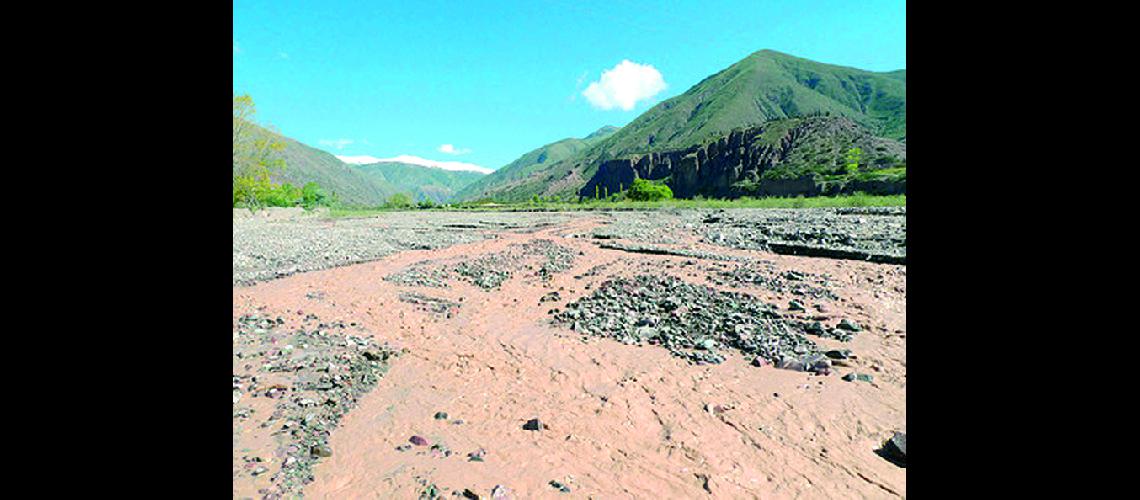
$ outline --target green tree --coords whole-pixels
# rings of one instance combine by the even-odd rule
[[[233,100],[233,161],[232,165],[234,206],[244,205],[253,208],[265,206],[265,197],[275,191],[270,179],[271,170],[284,168],[284,161],[279,158],[279,153],[286,145],[273,134],[257,126],[254,121],[256,110],[253,100],[249,95],[234,95]]]
[[[390,208],[404,208],[411,207],[413,203],[411,196],[406,193],[395,193],[387,201],[386,206]]]
[[[639,178],[634,180],[629,190],[628,195],[629,198],[636,201],[655,201],[673,199],[674,195],[670,187],[663,183],[659,183]]]

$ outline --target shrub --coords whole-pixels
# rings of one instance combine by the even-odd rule
[[[411,207],[413,203],[411,197],[405,193],[397,193],[390,196],[384,207],[391,208],[404,208]]]
[[[307,209],[311,209],[320,206],[328,206],[331,201],[320,186],[314,182],[309,182],[302,187],[301,205]]]
[[[673,192],[667,185],[643,179],[635,179],[628,192],[628,198],[637,201],[656,201],[673,199]]]

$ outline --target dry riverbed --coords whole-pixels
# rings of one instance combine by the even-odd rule
[[[363,220],[234,220],[234,339],[234,497],[393,498],[644,498],[905,497],[907,471],[881,447],[896,432],[906,432],[906,265],[783,254],[771,250],[796,246],[905,263],[905,209],[885,210],[756,210],[623,213],[393,213]]]

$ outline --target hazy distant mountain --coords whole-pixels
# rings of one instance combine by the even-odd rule
[[[273,172],[271,176],[275,182],[288,182],[299,187],[309,182],[315,182],[330,194],[335,194],[341,203],[350,206],[361,206],[370,207],[382,205],[394,194],[401,192],[410,194],[416,201],[430,199],[438,203],[448,202],[456,191],[481,178],[486,177],[485,173],[468,170],[468,165],[457,162],[434,162],[443,166],[438,168],[404,163],[375,163],[367,165],[352,165],[325,151],[311,147],[279,134],[275,134],[286,144],[280,156],[285,162],[285,168]]]
[[[361,156],[337,156],[337,158],[349,164],[362,165],[384,162],[395,163],[428,167],[451,171],[469,171],[484,174],[490,174],[494,170],[470,163],[454,161],[441,161],[431,160],[411,155],[401,155],[391,158],[379,158],[366,155]]]
[[[288,182],[299,187],[308,182],[315,182],[330,194],[335,194],[343,204],[357,206],[374,206],[382,204],[392,195],[400,191],[397,187],[380,179],[372,178],[344,163],[330,153],[308,146],[290,138],[276,134],[286,143],[281,155],[285,162],[285,169],[274,171],[271,177],[277,182]]]
[[[379,162],[365,165],[353,165],[352,168],[364,174],[378,183],[394,185],[399,191],[411,193],[415,201],[429,199],[437,203],[444,203],[450,201],[456,192],[478,180],[487,177],[484,173],[465,170],[449,170],[412,164],[389,162]]]

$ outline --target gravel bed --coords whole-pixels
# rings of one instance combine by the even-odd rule
[[[417,263],[404,270],[388,275],[383,279],[405,286],[420,286],[440,288],[448,287],[448,279],[458,279],[466,281],[487,291],[498,289],[505,282],[521,270],[534,270],[533,275],[545,281],[550,279],[554,274],[565,271],[572,266],[576,256],[575,252],[550,240],[541,239],[523,243],[510,245],[505,251],[488,254],[477,258],[465,259],[453,264],[425,262]]]
[[[405,250],[436,249],[495,237],[495,231],[510,230],[529,230],[563,222],[571,216],[564,214],[421,212],[391,212],[373,218],[329,220],[315,217],[292,220],[269,220],[262,218],[234,218],[233,223],[233,286],[245,285],[298,273],[370,261]]]
[[[688,239],[694,239],[710,244],[732,248],[842,259],[864,260],[905,265],[906,247],[906,207],[850,208],[788,209],[666,210],[654,212],[616,212],[608,214],[611,223],[594,231],[588,236],[601,240],[627,240],[632,242],[658,244],[682,244]],[[604,246],[617,249],[621,244],[605,242]]]
[[[773,250],[772,244],[791,249],[810,248],[838,251],[818,256],[841,258],[856,258],[879,255],[906,258],[906,213],[904,207],[879,207],[872,211],[849,209],[728,210],[712,213],[703,220],[698,232],[705,242],[733,248],[763,250]]]
[[[305,317],[303,327],[295,330],[284,328],[282,318],[271,319],[249,314],[238,318],[233,335],[233,420],[235,439],[234,478],[255,481],[259,476],[268,475],[270,486],[259,489],[258,493],[268,499],[298,497],[305,485],[314,480],[312,468],[318,460],[332,455],[328,442],[330,433],[363,395],[373,389],[388,367],[388,360],[398,353],[388,347],[375,344],[364,331],[358,336],[345,333],[353,325],[320,323],[317,317],[311,314]]]
[[[831,279],[827,276],[791,270],[779,273],[773,263],[760,261],[744,265],[739,265],[733,268],[715,267],[705,268],[710,273],[705,276],[707,280],[718,285],[736,287],[757,287],[779,293],[786,293],[818,299],[838,300],[838,296],[831,290],[832,284]]]

